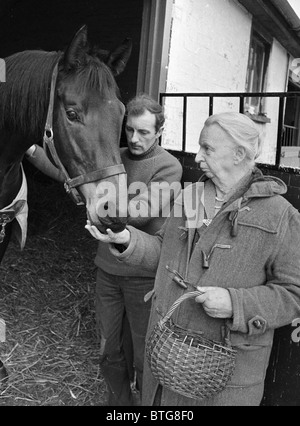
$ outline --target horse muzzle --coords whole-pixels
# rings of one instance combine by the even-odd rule
[[[96,186],[94,194],[85,195],[87,202],[87,216],[91,223],[97,227],[101,233],[106,233],[106,228],[110,228],[114,232],[120,232],[126,228],[128,213],[127,190],[127,174],[119,174],[121,175],[114,176],[104,181],[102,181]]]

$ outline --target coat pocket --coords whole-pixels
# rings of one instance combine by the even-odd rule
[[[272,347],[273,338],[271,334],[267,333],[258,339],[254,339],[247,336],[242,337],[239,339],[234,336],[232,340],[233,346],[237,350],[236,365],[233,375],[227,387],[244,387],[257,385],[264,382]]]

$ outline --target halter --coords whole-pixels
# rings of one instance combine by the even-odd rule
[[[77,190],[76,187],[80,186],[83,184],[94,182],[98,180],[102,180],[120,174],[126,174],[126,172],[123,164],[119,164],[96,170],[86,174],[71,178],[58,156],[54,143],[53,126],[53,117],[54,99],[55,89],[58,72],[58,62],[54,68],[51,81],[50,99],[48,109],[47,117],[44,131],[43,144],[46,153],[48,148],[55,166],[63,173],[65,180],[64,187],[66,191],[77,205],[84,205],[85,203],[82,197]]]

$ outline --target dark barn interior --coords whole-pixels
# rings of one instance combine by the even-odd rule
[[[124,102],[135,94],[139,56],[140,36],[142,20],[143,2],[139,0],[112,0],[108,2],[103,0],[78,0],[74,1],[66,0],[47,0],[42,2],[37,0],[1,0],[0,5],[0,57],[4,58],[9,55],[16,52],[31,49],[41,49],[49,51],[56,50],[63,50],[70,41],[78,29],[85,23],[88,27],[90,43],[98,45],[102,49],[110,50],[117,46],[127,37],[131,38],[133,42],[133,49],[131,58],[126,71],[117,79]]]

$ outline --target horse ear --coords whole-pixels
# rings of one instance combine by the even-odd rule
[[[106,63],[110,68],[112,71],[114,76],[117,76],[123,72],[126,66],[131,54],[132,48],[132,40],[128,38],[126,38],[120,46],[111,52],[110,53],[106,62]]]
[[[84,64],[86,55],[87,37],[87,25],[83,25],[77,32],[74,37],[72,41],[66,50],[64,56],[64,66],[69,69],[76,68],[79,66]]]

